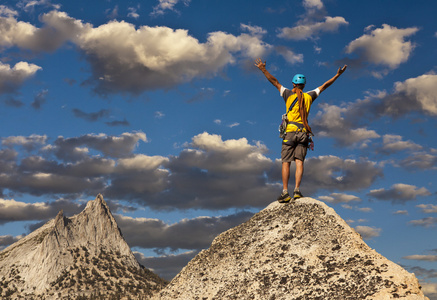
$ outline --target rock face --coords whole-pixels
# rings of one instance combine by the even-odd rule
[[[0,252],[0,298],[5,299],[34,299],[60,299],[64,298],[75,299],[80,296],[82,300],[99,295],[103,297],[120,295],[129,296],[133,299],[142,299],[163,287],[166,283],[156,275],[140,266],[123,237],[107,205],[102,196],[98,195],[94,201],[90,201],[81,213],[70,218],[64,217],[62,210],[55,218],[22,239]]]
[[[309,198],[303,198],[289,204],[273,203],[246,222],[219,235],[213,242],[210,248],[201,252],[173,279],[169,285],[152,299],[263,299],[288,299],[354,299],[429,299],[423,295],[415,276],[368,247],[354,230],[330,208],[323,203]]]

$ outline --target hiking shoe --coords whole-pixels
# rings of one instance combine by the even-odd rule
[[[286,203],[290,201],[291,199],[291,198],[288,192],[284,193],[280,193],[282,194],[277,198],[279,199],[277,199],[279,203]]]
[[[302,194],[300,191],[294,191],[294,194],[293,199],[296,200],[294,199],[298,199],[304,196]]]

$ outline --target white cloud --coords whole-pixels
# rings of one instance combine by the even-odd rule
[[[429,297],[429,299],[435,299],[436,296],[437,298],[437,283],[425,282],[420,282],[421,286],[422,286],[422,290],[425,295]]]
[[[12,93],[16,91],[23,83],[25,81],[34,75],[37,71],[43,69],[35,64],[31,64],[22,61],[15,64],[12,68],[9,64],[5,64],[0,61],[0,94],[5,93]]]
[[[404,259],[413,260],[430,261],[437,261],[437,255],[411,255],[403,257]]]
[[[407,169],[424,169],[422,170],[431,169],[435,169],[437,166],[437,156],[435,155],[424,152],[420,152],[418,153],[414,153],[410,156],[401,161],[400,164],[403,167]]]
[[[303,3],[304,7],[309,8],[315,8],[319,10],[323,8],[324,6],[321,0],[304,0]]]
[[[267,32],[266,30],[259,26],[256,26],[244,24],[240,24],[240,28],[243,30],[248,31],[252,35],[261,36],[266,34]]]
[[[360,202],[361,200],[360,198],[353,195],[350,195],[342,193],[332,193],[328,196],[320,196],[319,199],[323,201],[336,204],[337,203],[345,203],[356,202]]]
[[[206,42],[202,43],[188,34],[187,30],[180,29],[176,30],[166,27],[153,27],[143,26],[137,29],[131,24],[115,21],[82,32],[76,41],[77,45],[88,55],[93,71],[93,77],[92,82],[97,85],[97,91],[102,93],[124,91],[134,93],[139,93],[145,90],[169,87],[189,81],[196,77],[201,77],[214,74],[227,65],[235,63],[236,59],[235,54],[251,58],[262,56],[270,46],[261,41],[259,37],[246,34],[236,36],[222,32],[216,32],[210,33]],[[119,40],[124,42],[113,42]]]
[[[369,33],[362,36],[349,43],[346,48],[346,53],[355,53],[359,56],[359,60],[378,65],[386,66],[392,69],[398,68],[400,64],[406,62],[410,56],[415,46],[412,42],[404,40],[415,33],[420,29],[415,27],[403,29],[399,29],[386,24],[383,24],[382,28],[377,28]],[[370,26],[367,30],[371,30]]]
[[[437,205],[429,204],[422,204],[415,206],[422,209],[422,212],[427,213],[437,213]]]
[[[54,144],[55,145],[48,150],[55,152],[58,158],[75,161],[83,158],[82,151],[77,151],[78,147],[86,146],[89,148],[95,149],[102,152],[104,155],[112,157],[123,157],[130,156],[132,152],[137,146],[140,141],[147,142],[146,134],[142,132],[126,132],[118,136],[109,136],[105,134],[88,134],[78,137],[70,138],[58,137]]]
[[[380,236],[381,228],[378,228],[366,226],[357,226],[354,228],[363,238],[364,239],[369,239]]]
[[[428,217],[417,220],[413,220],[408,223],[411,224],[415,226],[432,227],[436,225],[437,223],[437,217]]]
[[[309,190],[314,191],[314,187],[321,189],[345,191],[357,190],[368,187],[379,177],[382,176],[382,170],[373,162],[367,160],[357,161],[349,159],[344,160],[335,156],[319,156],[319,157],[307,159],[305,163],[305,179],[302,183],[302,191]]]
[[[304,40],[317,37],[320,34],[326,32],[336,32],[340,26],[350,24],[342,17],[332,17],[326,16],[324,22],[318,22],[305,24],[301,24],[294,27],[287,27],[281,28],[278,37],[286,39],[297,40]]]
[[[0,199],[0,224],[8,222],[18,221],[41,220],[52,218],[62,209],[67,214],[75,214],[84,209],[84,205],[81,205],[74,202],[62,199],[52,202],[46,202],[28,203],[16,201],[13,199]]]
[[[127,16],[135,19],[138,19],[140,15],[137,13],[137,9],[139,8],[132,7],[128,7],[128,10],[129,12]]]
[[[45,135],[39,135],[33,134],[27,137],[23,136],[12,136],[4,138],[2,138],[2,145],[11,146],[17,145],[22,147],[28,150],[32,150],[37,147],[45,144],[47,140],[47,136]]]
[[[139,171],[153,170],[156,169],[163,164],[169,161],[169,159],[161,156],[149,156],[142,154],[138,154],[134,156],[127,158],[123,158],[118,160],[117,169],[124,171],[130,171],[134,170]]]
[[[380,200],[389,200],[395,203],[403,203],[414,200],[418,197],[422,196],[425,197],[432,194],[425,188],[419,188],[413,185],[404,184],[398,183],[400,184],[394,184],[391,188],[386,190],[384,188],[372,190],[367,194],[370,196]]]
[[[153,13],[152,11],[151,15],[162,15],[167,11],[176,11],[175,6],[180,2],[181,2],[187,6],[188,6],[191,1],[192,0],[158,0],[159,3],[153,8]]]
[[[322,110],[317,113],[311,124],[315,133],[321,136],[331,137],[337,140],[341,146],[349,146],[361,144],[362,145],[367,143],[371,139],[379,138],[381,136],[373,130],[365,128],[353,128],[354,119],[348,118],[347,114],[353,109],[353,106],[343,107],[324,103],[319,105]]]
[[[53,11],[41,16],[41,20],[44,25],[41,29],[29,23],[15,20],[16,14],[12,11],[8,11],[3,7],[3,14],[0,21],[8,25],[0,27],[0,46],[11,47],[15,46],[24,49],[35,51],[53,51],[57,49],[68,41],[73,42],[84,54],[91,65],[92,76],[86,83],[96,85],[95,91],[103,94],[125,92],[137,94],[149,90],[172,87],[178,84],[187,82],[197,77],[213,76],[226,66],[231,64],[235,64],[239,58],[254,58],[262,56],[272,47],[262,41],[260,37],[264,32],[260,27],[243,25],[243,29],[247,29],[251,34],[243,33],[237,36],[223,32],[213,32],[208,34],[206,41],[202,43],[197,39],[189,35],[188,30],[180,29],[175,30],[164,26],[142,26],[137,28],[132,24],[122,21],[111,21],[97,27],[68,16],[65,12]],[[23,63],[16,66],[19,70],[23,70],[26,65],[34,73],[39,67]],[[163,6],[177,3],[162,1]]]
[[[240,123],[237,122],[233,123],[227,126],[231,128],[236,127],[240,125]]]
[[[281,46],[277,46],[275,49],[277,53],[283,57],[287,62],[291,64],[302,63],[304,60],[304,58],[303,54],[297,54],[293,51],[285,47]]]
[[[419,150],[423,147],[411,141],[402,141],[403,137],[399,135],[394,135],[388,134],[383,136],[383,141],[382,150],[389,153],[392,153],[404,150]]]
[[[189,261],[197,255],[199,251],[193,250],[178,254],[170,254],[162,255],[158,257],[147,257],[143,254],[139,252],[133,252],[138,261],[147,268],[151,270],[156,274],[165,279],[170,280],[178,274],[183,267],[187,265]]]
[[[322,0],[304,0],[303,5],[305,12],[296,23],[296,26],[292,27],[286,27],[278,29],[278,37],[286,39],[297,40],[317,39],[320,34],[328,32],[336,32],[340,26],[349,24],[344,18],[339,16],[335,17],[326,16],[326,12]]]
[[[49,0],[21,0],[17,2],[17,7],[19,7],[26,11],[33,11],[36,5],[37,6],[43,6],[50,7],[56,9],[60,9],[61,6],[58,4],[54,4]]]
[[[416,107],[415,110],[419,109],[425,113],[433,116],[437,116],[437,96],[435,92],[435,87],[437,84],[437,76],[434,72],[430,72],[430,73],[419,76],[415,78],[410,78],[403,82],[395,82],[395,94],[402,95],[407,99],[413,99],[415,104],[416,102],[419,107]],[[409,107],[414,106],[414,104],[412,105],[409,101]]]
[[[266,156],[268,149],[260,142],[249,143],[245,138],[223,140],[221,136],[210,134],[206,132],[193,137],[191,142],[176,156],[162,157],[134,153],[138,141],[146,141],[146,135],[140,131],[116,136],[90,134],[69,138],[59,137],[50,145],[47,141],[28,137],[9,137],[4,139],[10,144],[0,151],[0,188],[7,189],[9,193],[21,193],[39,196],[78,197],[103,193],[108,200],[119,199],[136,202],[157,209],[182,209],[187,208],[226,209],[230,207],[265,207],[280,189],[280,159],[273,161]],[[368,188],[382,172],[375,163],[367,161],[344,160],[337,157],[329,156],[308,159],[307,166],[306,179],[302,186],[304,190],[316,193],[319,189],[344,191]],[[25,145],[29,148],[19,154],[18,149],[10,147],[16,145]],[[353,199],[341,194],[333,194],[344,201]]]
[[[154,114],[155,118],[160,119],[164,117],[165,115],[164,113],[160,111],[156,111]]]
[[[232,215],[213,217],[202,216],[191,219],[185,219],[173,224],[168,224],[159,219],[136,218],[118,215],[114,215],[121,230],[130,247],[138,247],[148,249],[164,248],[177,249],[194,249],[198,250],[206,248],[210,245],[213,239],[219,234],[246,221],[253,216],[253,213],[243,211]]]

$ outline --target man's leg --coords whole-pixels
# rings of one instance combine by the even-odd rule
[[[282,162],[282,174],[283,186],[283,190],[288,190],[288,185],[290,174],[290,162]]]
[[[304,169],[304,163],[302,160],[296,159],[295,160],[296,165],[295,178],[295,190],[299,190],[303,175]]]

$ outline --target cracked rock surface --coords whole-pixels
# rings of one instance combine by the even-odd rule
[[[256,214],[248,221],[219,235],[207,250],[201,252],[157,295],[152,299],[196,299],[200,300],[225,299],[297,299],[301,300],[308,299],[429,299],[423,295],[415,276],[371,249],[353,229],[326,204],[310,198],[302,198],[289,204],[272,203],[268,207]]]
[[[162,288],[166,282],[139,264],[125,240],[103,197],[99,194],[95,200],[88,202],[86,208],[79,214],[69,218],[64,216],[62,211],[54,218],[41,227],[0,252],[0,299],[113,299],[122,299],[121,296],[131,299],[142,299],[149,298],[155,292]]]

